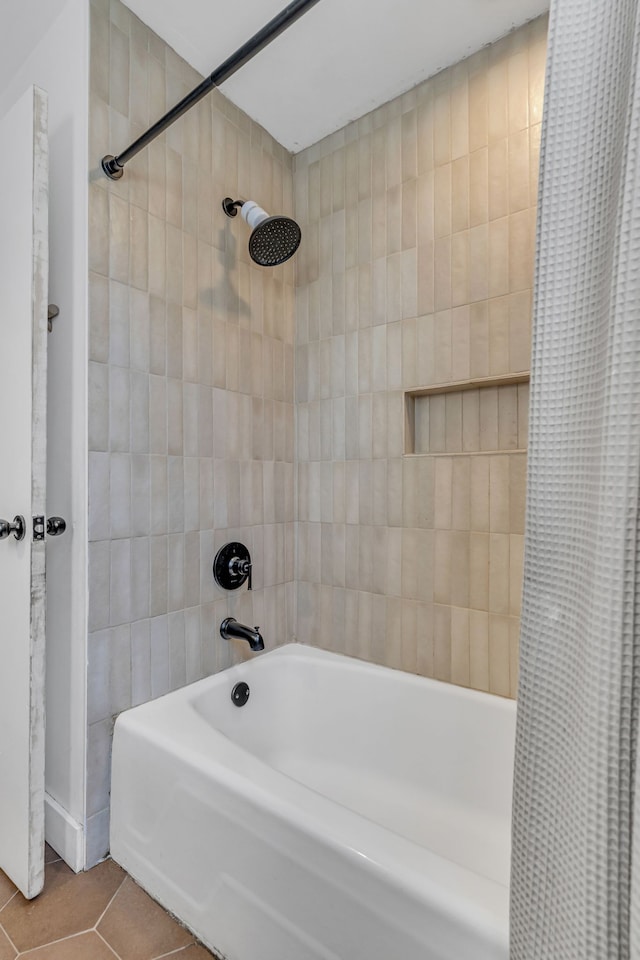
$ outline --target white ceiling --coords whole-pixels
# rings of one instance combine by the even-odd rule
[[[285,148],[297,152],[499,37],[548,8],[549,0],[319,0],[318,4],[224,84],[221,89],[235,103],[266,128]],[[125,0],[128,6],[204,76],[212,71],[286,5],[284,0]]]
[[[5,0],[0,0],[3,18],[3,27],[0,33],[0,92],[7,87],[29,54],[37,45],[64,8],[66,0],[14,0],[10,3]]]

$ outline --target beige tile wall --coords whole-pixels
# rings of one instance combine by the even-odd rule
[[[537,175],[546,46],[546,18],[540,18],[295,157],[295,203],[305,239],[297,260],[296,371],[298,490],[297,639],[397,667],[508,696],[515,695],[523,545],[525,453],[507,452],[524,444],[512,415],[526,409],[524,386],[429,398],[440,426],[425,447],[424,405],[419,440],[430,455],[404,456],[405,391],[438,384],[526,371],[529,365],[530,318]]]
[[[527,370],[536,181],[547,22],[538,20],[293,158],[218,92],[210,96],[129,165],[123,181],[110,184],[97,170],[100,156],[126,145],[201,79],[117,0],[91,0],[90,287],[90,610],[88,720],[88,864],[107,849],[110,742],[113,717],[121,710],[224,667],[246,652],[217,638],[218,623],[227,613],[262,626],[268,646],[293,638],[508,696],[515,690],[522,553],[525,456],[522,447],[524,387],[491,390],[429,398],[416,419],[420,455],[405,456],[405,390]],[[268,209],[297,214],[304,240],[296,261],[272,271],[250,265],[245,225],[225,219],[219,204],[224,195],[253,196]],[[231,538],[247,541],[255,559],[254,594],[224,595],[212,583],[211,563],[217,547]],[[294,432],[294,268],[297,285]]]
[[[266,271],[251,264],[247,252],[248,231],[243,222],[227,220],[220,206],[225,195],[253,197],[269,210],[293,213],[292,157],[262,130],[216,91],[129,164],[120,183],[109,183],[97,169],[101,155],[122,149],[200,81],[200,77],[117,0],[91,0],[90,201],[90,616],[88,696],[88,863],[95,862],[107,849],[110,743],[113,716],[121,710],[220,669],[246,653],[242,646],[219,639],[218,626],[226,614],[262,628],[267,648],[294,636],[294,436],[293,381],[294,264]],[[210,568],[217,548],[231,538],[247,542],[255,560],[253,593],[225,594],[215,586]]]

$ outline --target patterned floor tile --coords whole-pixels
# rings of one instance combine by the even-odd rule
[[[107,861],[87,872],[76,875],[62,860],[46,865],[44,891],[34,900],[28,901],[19,893],[0,911],[0,923],[20,952],[26,951],[92,928],[97,922],[123,881],[126,873],[112,861]]]
[[[195,942],[195,938],[157,904],[113,861],[106,861],[86,873],[74,874],[47,844],[45,852],[46,871],[45,888],[41,896],[27,902],[0,870],[0,960],[166,960],[216,960],[216,956]]]
[[[110,906],[98,927],[100,933],[122,960],[153,960],[192,943],[195,939],[174,920],[138,886],[128,876]]]

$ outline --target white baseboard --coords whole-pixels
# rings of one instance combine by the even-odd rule
[[[68,865],[74,872],[78,873],[84,869],[84,833],[81,825],[53,798],[45,792],[45,836],[48,843]]]

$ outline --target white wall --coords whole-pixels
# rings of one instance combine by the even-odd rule
[[[66,517],[69,532],[47,545],[47,730],[46,753],[47,838],[75,870],[84,865],[87,591],[87,495],[86,491],[87,429],[87,193],[89,0],[4,0],[0,60],[6,46],[7,64],[20,65],[9,81],[6,69],[0,70],[0,116],[34,82],[49,94],[50,156],[50,301],[59,305],[61,313],[49,338],[48,434],[48,514]]]

